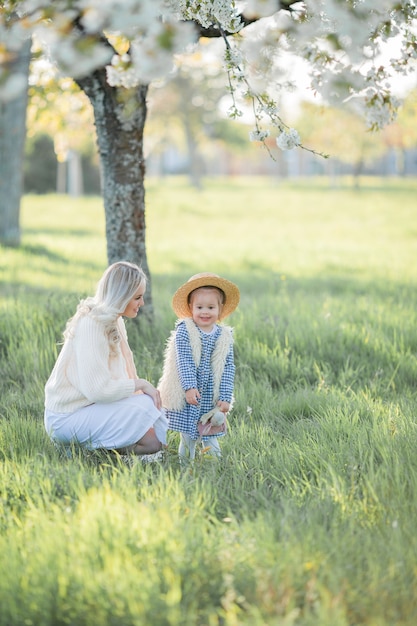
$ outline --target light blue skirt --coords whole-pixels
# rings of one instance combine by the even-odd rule
[[[166,444],[168,426],[168,422],[163,412],[156,408],[151,397],[145,394],[136,394],[127,398],[109,403],[95,403],[82,408],[72,413],[56,413],[46,410],[44,420],[46,430],[53,441],[67,445],[76,443],[90,449],[104,448],[109,449],[123,448],[134,444],[140,440],[149,429],[153,428],[156,436],[162,444]]]

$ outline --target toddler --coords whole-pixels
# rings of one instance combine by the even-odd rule
[[[232,328],[218,323],[232,313],[238,305],[240,297],[238,286],[231,282],[213,273],[201,273],[193,276],[175,292],[172,302],[173,310],[179,318],[167,344],[162,376],[158,386],[171,430],[180,432],[179,454],[181,459],[194,459],[197,443],[202,442],[212,455],[220,457],[221,453],[218,439],[226,433],[226,425],[225,418],[232,405],[235,372]]]

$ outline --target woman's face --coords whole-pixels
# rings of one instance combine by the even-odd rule
[[[138,288],[133,297],[128,303],[125,309],[121,314],[123,316],[129,318],[135,318],[139,311],[140,307],[144,305],[144,294],[146,289],[145,285],[141,284]]]

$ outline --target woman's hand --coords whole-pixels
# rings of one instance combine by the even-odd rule
[[[192,389],[188,389],[185,393],[186,403],[194,405],[198,405],[198,404],[200,397],[200,392],[195,388],[190,388]]]
[[[162,407],[162,403],[159,390],[155,388],[152,384],[144,379],[135,379],[135,392],[141,391],[145,394],[150,396],[154,402],[156,408],[161,409]]]

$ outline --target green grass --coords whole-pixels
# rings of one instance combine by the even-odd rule
[[[21,249],[2,249],[0,267],[0,626],[28,625],[121,626],[414,626],[417,622],[417,540],[415,531],[417,480],[416,382],[417,378],[417,223],[414,216],[417,181],[364,179],[358,192],[345,180],[335,189],[320,180],[288,182],[268,179],[209,180],[199,193],[179,178],[147,182],[147,244],[156,317],[155,324],[127,322],[128,333],[140,374],[156,383],[161,372],[163,347],[176,318],[169,305],[175,289],[193,273],[208,270],[223,274],[241,287],[242,303],[230,319],[236,337],[236,399],[220,463],[199,457],[191,469],[178,467],[176,434],[171,436],[168,454],[162,465],[126,467],[104,453],[75,452],[73,460],[65,458],[51,445],[43,429],[43,387],[57,354],[62,331],[79,298],[91,292],[106,265],[103,210],[100,198],[71,199],[63,196],[25,197],[22,209],[23,239]]]

